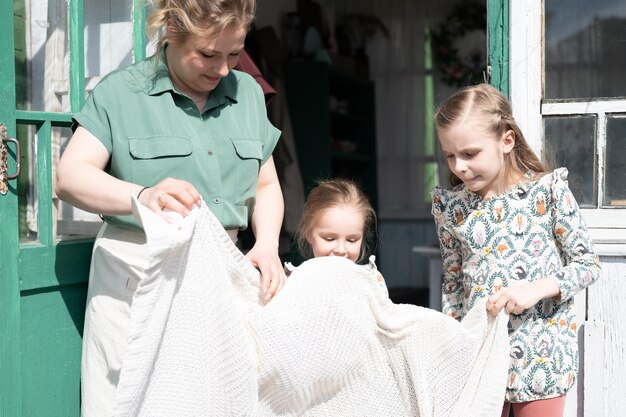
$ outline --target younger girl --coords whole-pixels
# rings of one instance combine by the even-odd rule
[[[509,313],[510,365],[503,416],[508,416],[511,404],[516,417],[540,415],[544,417],[562,416],[566,392],[573,386],[577,373],[578,360],[576,327],[573,296],[597,280],[600,274],[599,262],[575,200],[567,185],[567,169],[559,168],[549,174],[526,142],[512,115],[510,104],[494,87],[484,84],[460,90],[444,102],[436,113],[435,123],[440,143],[447,160],[453,187],[450,191],[439,187],[434,189],[432,211],[436,221],[444,269],[443,294],[443,312],[460,320],[479,298],[488,297],[487,308],[492,315],[504,309]]]
[[[377,270],[372,253],[375,247],[376,235],[376,216],[373,208],[365,195],[352,181],[339,179],[320,182],[311,190],[304,205],[303,212],[296,235],[296,241],[299,250],[304,258],[327,256],[343,256],[358,264],[370,261],[366,267],[370,269],[379,282],[384,286],[383,278]]]

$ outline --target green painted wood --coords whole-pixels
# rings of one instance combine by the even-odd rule
[[[22,322],[21,326],[22,338],[23,378],[25,382],[23,388],[23,414],[2,414],[8,417],[78,417],[80,400],[80,363],[84,308],[87,288],[86,283],[81,285],[68,285],[61,288],[43,289],[23,292],[21,302]]]
[[[429,21],[425,20],[424,35],[425,39],[424,46],[424,68],[425,72],[424,79],[424,124],[423,151],[425,158],[432,158],[432,161],[424,163],[423,173],[423,180],[422,201],[427,207],[431,200],[431,190],[438,184],[436,156],[436,145],[434,121],[435,97],[435,83],[433,73],[432,41]]]
[[[509,63],[509,0],[487,0],[488,28],[488,48],[489,64],[491,68],[490,84],[497,88],[507,97],[509,97],[510,80]]]
[[[20,296],[17,277],[17,264],[15,260],[18,254],[18,210],[16,188],[16,180],[9,181],[9,191],[5,196],[0,195],[0,416],[22,416],[22,372],[20,332]],[[16,90],[14,44],[14,16],[13,11],[14,1],[0,1],[0,72],[0,123],[6,124],[8,136],[16,135],[15,113],[16,101]],[[9,153],[9,173],[15,172],[15,162]]]
[[[69,30],[70,52],[70,100],[71,110],[74,114],[81,109],[85,99],[85,67],[84,44],[84,7],[83,0],[69,0]]]
[[[55,246],[32,246],[22,247],[18,257],[19,278],[19,290],[24,291],[84,283],[87,282],[93,244],[93,239],[85,239],[68,242],[62,242]]]
[[[142,60],[146,58],[146,15],[145,0],[133,0],[133,53],[135,62]]]
[[[70,127],[72,123],[72,113],[55,113],[36,111],[17,110],[15,113],[17,123],[26,124],[34,124],[36,125],[45,122],[49,122],[57,126]]]
[[[57,243],[53,234],[52,201],[52,159],[51,136],[54,127],[70,127],[72,113],[53,113],[23,110],[26,98],[16,97],[16,89],[22,92],[20,81],[27,81],[28,74],[19,62],[21,50],[16,46],[25,42],[25,32],[14,28],[12,5],[23,7],[23,0],[0,2],[0,109],[0,122],[6,123],[10,135],[16,136],[16,129],[20,129],[20,140],[30,147],[26,126],[36,126],[37,154],[22,153],[30,158],[22,165],[37,164],[35,178],[38,194],[39,242],[20,245],[19,240],[18,190],[24,188],[29,176],[23,175],[16,181],[11,181],[9,195],[0,197],[0,417],[78,417],[80,413],[80,371],[81,341],[88,275],[93,239]],[[71,111],[75,112],[81,107],[85,96],[84,65],[83,0],[69,0],[70,62],[70,93]],[[16,23],[27,22],[23,14],[18,18],[16,13]],[[15,170],[15,161],[10,159],[10,173]],[[20,72],[20,80],[16,79],[16,66]]]
[[[52,177],[51,137],[52,131],[51,123],[46,121],[39,128],[37,132],[37,174],[38,196],[38,233],[40,243],[45,246],[49,246],[53,244],[54,236],[53,238]]]

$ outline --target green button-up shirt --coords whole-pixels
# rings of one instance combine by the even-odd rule
[[[82,110],[74,116],[74,121],[85,128],[103,143],[110,154],[107,172],[119,179],[144,186],[152,186],[168,177],[186,180],[195,186],[211,210],[227,229],[246,228],[254,207],[258,175],[261,165],[269,159],[281,133],[268,121],[264,99],[260,86],[247,74],[232,70],[210,94],[203,111],[199,112],[193,101],[174,87],[170,78],[163,53],[158,61],[153,57],[113,72],[104,77],[89,96]],[[132,216],[104,216],[107,222],[122,226],[139,228]]]

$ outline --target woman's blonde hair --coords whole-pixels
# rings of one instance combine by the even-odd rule
[[[485,83],[462,88],[442,103],[435,114],[435,126],[438,131],[446,129],[464,120],[474,119],[483,125],[486,131],[491,132],[498,137],[511,129],[515,134],[515,143],[512,151],[505,155],[505,170],[503,179],[517,181],[528,172],[540,175],[546,173],[546,167],[528,145],[521,130],[514,119],[511,106],[507,99],[493,86]],[[459,185],[463,181],[450,171],[450,182],[452,186]]]
[[[216,36],[232,24],[240,25],[248,29],[254,19],[256,4],[256,0],[152,0],[154,10],[148,21],[147,31],[149,38],[156,43],[155,55],[158,57],[166,41],[174,43],[184,42],[191,35],[202,37],[209,37]]]
[[[325,212],[330,209],[342,206],[350,206],[362,213],[364,220],[362,245],[357,263],[363,262],[375,250],[377,238],[376,221],[376,214],[371,204],[365,195],[353,181],[341,179],[333,179],[319,182],[310,192],[304,205],[303,211],[295,237],[296,244],[302,256],[307,259],[313,257],[312,247],[309,242],[312,232]]]

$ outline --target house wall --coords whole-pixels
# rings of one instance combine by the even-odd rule
[[[579,340],[580,364],[577,390],[570,391],[566,404],[565,417],[597,417],[626,415],[626,384],[623,379],[626,374],[626,312],[622,307],[620,298],[626,289],[626,244],[623,239],[626,235],[624,221],[611,210],[611,216],[598,210],[586,210],[583,214],[594,240],[602,265],[602,274],[600,280],[576,297]],[[542,47],[543,37],[542,30],[543,6],[541,0],[522,2],[510,2],[510,19],[511,99],[516,120],[524,132],[533,150],[538,151],[542,148],[543,127],[541,118],[542,92]],[[585,108],[590,103],[582,103]]]

